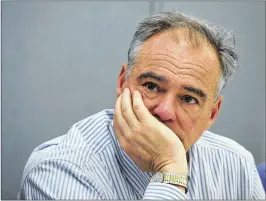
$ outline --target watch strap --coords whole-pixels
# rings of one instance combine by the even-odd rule
[[[157,177],[158,177],[158,175],[162,176],[162,179],[160,181],[152,179],[151,180],[151,182],[158,182],[162,183],[178,185],[184,187],[185,189],[185,194],[187,191],[188,181],[188,177],[177,173],[163,172],[156,172],[152,177],[152,178]]]

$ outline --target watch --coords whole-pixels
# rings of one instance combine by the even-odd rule
[[[185,176],[177,173],[163,172],[157,172],[153,174],[150,180],[151,183],[161,183],[172,184],[179,185],[185,188],[185,192],[187,192],[188,179],[186,178],[189,178]]]

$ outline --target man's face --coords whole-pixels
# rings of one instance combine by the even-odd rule
[[[174,36],[172,32],[167,32],[154,35],[143,44],[137,63],[132,70],[129,77],[125,81],[125,71],[127,67],[125,64],[123,67],[118,80],[118,96],[124,88],[128,87],[131,91],[138,90],[142,95],[145,106],[149,109],[150,113],[172,130],[179,137],[187,151],[192,144],[194,144],[204,131],[210,127],[216,118],[222,101],[221,96],[216,102],[216,97],[218,82],[220,75],[220,67],[219,60],[214,49],[204,41],[199,46],[194,47],[183,37],[181,31],[177,31],[178,41],[174,40]]]

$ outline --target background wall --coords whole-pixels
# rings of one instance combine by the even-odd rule
[[[234,80],[230,82],[224,93],[225,100],[219,117],[215,125],[211,129],[212,131],[231,138],[243,145],[254,155],[257,164],[265,160],[265,2],[206,2],[194,1],[190,2],[180,1],[97,1],[83,1],[73,2],[69,1],[43,2],[30,1],[26,2],[2,2],[2,199],[15,199],[18,191],[24,166],[30,154],[34,148],[45,141],[66,133],[72,124],[105,108],[113,108],[115,101],[115,94],[116,80],[122,63],[127,61],[127,51],[137,24],[143,17],[158,11],[178,10],[222,25],[236,32],[237,37],[237,48],[240,55],[241,66]]]

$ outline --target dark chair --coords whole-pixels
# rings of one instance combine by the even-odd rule
[[[258,172],[260,176],[260,178],[262,182],[265,193],[266,193],[266,163],[262,163],[258,165],[257,168]]]

